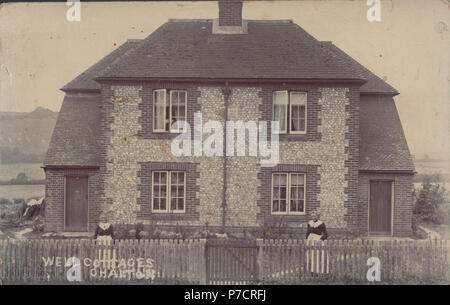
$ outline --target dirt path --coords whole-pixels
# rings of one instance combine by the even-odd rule
[[[427,233],[431,239],[435,239],[435,238],[439,239],[450,240],[450,225],[443,224],[439,225],[433,224],[421,224],[419,227]]]

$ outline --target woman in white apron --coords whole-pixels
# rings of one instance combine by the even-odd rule
[[[112,225],[108,222],[108,219],[106,215],[102,214],[100,217],[100,221],[96,229],[95,234],[95,239],[96,239],[106,245],[109,245],[113,239],[113,229]]]
[[[113,227],[108,221],[107,215],[103,214],[100,217],[100,221],[96,229],[95,234],[95,238],[97,241],[97,245],[107,247],[97,247],[97,252],[96,256],[100,263],[100,269],[108,271],[115,268],[116,256],[116,249],[113,248],[113,240],[114,236]]]
[[[311,214],[312,219],[307,224],[307,230],[306,234],[307,246],[308,248],[315,243],[325,241],[328,237],[328,235],[325,224],[319,218],[319,213],[314,210]],[[311,249],[306,251],[307,265],[307,270],[313,273],[328,273],[328,259],[325,267],[325,257],[327,254],[322,250],[320,262],[319,261],[319,250],[315,250]]]

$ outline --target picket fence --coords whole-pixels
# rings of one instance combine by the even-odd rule
[[[0,240],[0,280],[2,284],[37,283],[70,284],[67,274],[75,275],[73,265],[69,258],[74,257],[79,259],[80,265],[81,282],[74,281],[71,283],[108,284],[120,283],[147,284],[297,284],[324,279],[334,283],[367,283],[367,272],[378,259],[381,283],[449,283],[450,275],[448,256],[448,244],[446,240],[408,241],[337,240],[308,244],[303,240],[257,240],[253,243],[240,243],[235,240],[216,242],[204,239],[171,240],[116,240],[108,245],[90,239],[37,239],[35,240]]]
[[[66,275],[75,262],[68,260],[72,257],[78,258],[80,263],[81,283],[96,283],[100,284],[121,283],[143,283],[170,284],[185,283],[198,284],[205,281],[202,277],[205,273],[204,254],[205,240],[200,239],[178,240],[174,239],[148,240],[115,240],[109,245],[90,239],[38,239],[34,240],[6,240],[0,241],[0,268],[1,280],[3,284],[13,283],[70,283]]]
[[[450,277],[447,240],[409,241],[405,240],[395,241],[353,240],[332,240],[310,244],[302,240],[265,240],[258,242],[260,250],[258,259],[260,268],[259,273],[259,281],[266,283],[299,283],[319,278],[323,278],[335,283],[361,283],[368,282],[367,276],[369,269],[379,267],[380,281],[387,283],[449,283]],[[369,272],[372,279],[376,282],[375,273]]]

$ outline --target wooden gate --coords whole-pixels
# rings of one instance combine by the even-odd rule
[[[257,263],[258,247],[255,242],[239,240],[219,240],[213,239],[207,241],[205,249],[206,275],[206,284],[255,284],[258,278],[258,267]]]

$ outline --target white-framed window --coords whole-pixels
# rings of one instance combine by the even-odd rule
[[[184,128],[173,128],[175,122],[180,121],[186,122],[187,114],[187,91],[183,90],[176,90],[158,89],[153,91],[153,132],[182,132]]]
[[[181,213],[185,212],[186,190],[186,173],[182,171],[152,171],[152,211],[156,213]]]
[[[306,175],[303,173],[280,173],[272,173],[272,189],[271,208],[272,214],[288,215],[305,214],[306,192]]]
[[[273,120],[279,122],[280,129],[278,133],[282,134],[290,133],[293,134],[305,134],[307,127],[307,93],[299,91],[273,91]]]
[[[283,134],[287,132],[287,114],[289,101],[288,100],[288,91],[275,91],[273,94],[273,120],[279,122],[279,134]]]
[[[306,92],[290,92],[290,121],[289,119],[290,125],[290,133],[306,133],[306,117],[307,119],[306,110]]]

